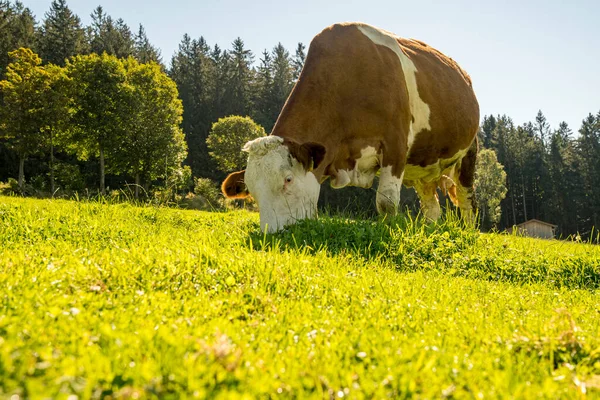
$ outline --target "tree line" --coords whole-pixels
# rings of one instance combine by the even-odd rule
[[[124,69],[135,60],[139,65],[155,63],[175,82],[183,110],[181,126],[188,151],[183,164],[192,169],[186,174],[218,180],[224,176],[211,158],[206,143],[212,124],[222,117],[233,115],[249,116],[270,131],[303,65],[305,48],[300,43],[293,58],[280,43],[271,51],[264,51],[257,67],[253,54],[239,37],[233,41],[231,49],[221,49],[218,45],[209,46],[203,38],[193,39],[185,34],[168,67],[163,64],[159,50],[151,44],[142,25],[135,35],[122,19],[113,19],[99,6],[91,13],[91,26],[83,27],[80,18],[70,10],[65,0],[53,0],[41,23],[37,22],[31,11],[20,2],[0,1],[0,53],[0,79],[6,80],[9,66],[14,61],[8,54],[16,49],[27,48],[40,56],[42,64],[35,68],[46,71],[59,66],[69,72],[79,57],[96,55],[105,61],[124,63]],[[14,176],[30,176],[33,182],[50,181],[48,185],[54,190],[53,175],[70,172],[80,178],[72,188],[103,188],[105,155],[112,160],[106,165],[107,186],[118,188],[134,180],[133,169],[115,161],[112,153],[119,152],[125,156],[129,150],[140,147],[121,146],[122,131],[129,128],[118,120],[117,114],[127,117],[126,106],[114,112],[106,110],[102,134],[88,126],[101,140],[86,152],[79,146],[58,140],[49,145],[40,146],[23,157],[14,146],[14,134],[2,129],[0,144],[0,182]],[[65,131],[60,138],[81,140],[84,130],[78,118],[84,113],[73,115],[68,115],[61,128]],[[78,109],[78,101],[96,102],[102,110],[101,95],[94,98],[70,98],[71,111]],[[113,104],[127,100],[115,92],[114,98],[107,94],[103,99]],[[97,76],[101,88],[113,78],[109,76]],[[40,138],[54,129],[40,127]],[[157,178],[157,174],[147,173],[147,181]],[[115,150],[104,155],[106,145]],[[66,182],[74,179],[63,177],[63,189]],[[151,132],[140,130],[140,136],[147,135]],[[108,119],[114,117],[109,125]]]
[[[105,178],[106,164],[115,175],[126,174],[135,178],[135,194],[137,198],[141,184],[147,184],[160,175],[179,168],[186,154],[186,146],[180,127],[182,108],[174,82],[168,78],[156,63],[141,64],[133,58],[119,59],[104,53],[100,56],[94,54],[71,57],[63,67],[52,64],[41,66],[41,59],[28,48],[20,48],[9,53],[12,61],[6,68],[5,79],[0,82],[3,106],[0,110],[0,131],[5,140],[4,145],[17,156],[19,161],[18,186],[21,192],[25,192],[25,162],[28,157],[37,154],[47,157],[49,164],[50,191],[54,193],[55,183],[54,153],[56,148],[74,155],[82,161],[94,156],[99,161],[99,191],[105,195]],[[63,176],[64,185],[73,185],[77,175]]]
[[[113,19],[99,6],[91,14],[91,24],[85,27],[63,0],[53,0],[43,20],[38,23],[30,10],[18,1],[0,0],[0,79],[6,79],[11,58],[8,53],[20,48],[28,48],[40,55],[42,64],[38,65],[52,75],[57,68],[62,68],[71,89],[67,124],[58,129],[48,129],[59,122],[49,122],[39,133],[38,148],[21,166],[19,154],[6,135],[0,141],[0,182],[17,175],[21,167],[32,180],[50,181],[54,163],[54,173],[79,175],[80,187],[101,187],[102,164],[106,162],[106,185],[116,189],[128,182],[165,183],[169,178],[169,167],[179,177],[189,175],[211,179],[217,182],[225,176],[212,156],[207,141],[213,124],[221,118],[232,115],[249,116],[269,133],[303,66],[306,48],[301,42],[292,54],[280,44],[256,56],[238,36],[227,50],[210,44],[202,37],[194,38],[184,35],[168,65],[164,64],[159,50],[152,45],[141,24],[135,34],[122,19]],[[480,146],[494,151],[505,170],[507,191],[497,210],[486,206],[487,226],[491,227],[499,210],[498,228],[503,229],[533,218],[557,224],[559,233],[564,236],[579,233],[584,237],[590,236],[600,217],[600,114],[587,116],[576,134],[565,122],[552,130],[541,111],[533,121],[517,127],[507,115],[485,116],[479,134]],[[151,135],[151,112],[147,114],[148,124],[134,127],[131,118],[132,103],[152,86],[139,85],[135,97],[125,90],[110,101],[125,105],[117,110],[104,110],[105,121],[93,129],[81,122],[85,113],[72,105],[77,91],[73,71],[83,57],[99,57],[122,72],[120,83],[132,90],[139,78],[128,77],[134,65],[154,65],[154,75],[161,70],[175,83],[182,110],[180,127],[183,134],[183,143],[177,156],[172,156],[173,164],[185,157],[183,164],[190,169],[185,170],[162,159],[151,172],[143,171],[139,160],[133,167],[125,161],[133,154],[142,152],[139,143]],[[352,189],[344,190],[341,196],[333,194],[325,185],[321,198],[334,206],[346,206],[348,192],[360,202],[371,201],[373,193]],[[110,97],[91,96],[98,90],[90,90],[88,98],[79,98],[103,109],[100,103]],[[100,88],[111,84],[114,75],[96,76]],[[63,100],[55,98],[43,102],[53,107]],[[89,131],[96,135],[96,141],[82,140]],[[61,113],[49,112],[53,119],[61,119]],[[492,185],[498,193],[504,194],[499,185]],[[64,85],[60,78],[50,85]],[[414,202],[414,196],[406,195],[404,199]],[[59,147],[55,156],[52,148],[56,143]],[[489,168],[500,177],[500,170]],[[66,146],[64,139],[74,141]],[[107,157],[102,162],[101,151]]]
[[[498,228],[504,229],[531,219],[537,219],[558,225],[558,234],[564,237],[579,234],[584,238],[597,235],[592,230],[600,225],[600,111],[595,115],[590,113],[582,122],[577,135],[565,122],[561,122],[557,128],[550,127],[543,113],[539,111],[533,122],[528,122],[518,126],[506,115],[484,116],[479,134],[480,146],[494,150],[507,175],[507,193],[501,204],[501,217]]]

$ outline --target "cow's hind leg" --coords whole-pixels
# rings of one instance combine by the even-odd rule
[[[430,182],[418,181],[414,183],[414,187],[419,197],[422,212],[425,217],[429,220],[433,221],[437,221],[439,217],[441,212],[437,192],[437,181]]]
[[[478,145],[476,137],[468,151],[461,161],[458,173],[458,179],[455,179],[455,192],[450,192],[451,200],[460,208],[462,219],[469,223],[474,222],[474,215],[476,211],[476,202],[474,194],[474,183]]]
[[[376,196],[376,203],[378,214],[384,214],[395,215],[397,212],[400,199],[400,192],[402,184],[403,172],[401,173],[399,178],[393,175],[392,170],[392,166],[388,166],[381,168],[380,173],[379,184]]]

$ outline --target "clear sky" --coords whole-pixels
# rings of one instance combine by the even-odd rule
[[[495,0],[448,0],[444,1],[362,0],[308,0],[291,2],[280,0],[234,0],[230,1],[188,0],[68,0],[69,7],[81,17],[83,24],[89,24],[91,12],[99,3],[112,18],[123,18],[135,32],[139,23],[143,24],[152,43],[161,49],[164,61],[168,64],[185,32],[194,38],[203,36],[212,47],[215,43],[224,48],[230,48],[230,44],[238,35],[254,53],[257,61],[263,49],[271,49],[280,41],[292,54],[298,42],[308,45],[313,36],[332,23],[347,21],[362,21],[393,32],[400,36],[422,40],[453,58],[471,75],[481,108],[481,115],[506,113],[518,124],[534,120],[538,108],[542,110],[554,129],[563,119],[576,132],[586,114],[600,112],[600,0]],[[49,8],[51,0],[22,0],[40,20]]]

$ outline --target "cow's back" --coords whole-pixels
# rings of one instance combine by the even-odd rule
[[[420,97],[430,107],[429,128],[416,133],[415,138],[408,155],[408,164],[423,167],[433,164],[438,160],[450,159],[462,151],[466,152],[474,138],[478,129],[479,121],[479,106],[473,90],[470,77],[459,67],[455,61],[429,46],[419,41],[403,39],[398,39],[403,49],[413,62],[417,70],[416,77]]]

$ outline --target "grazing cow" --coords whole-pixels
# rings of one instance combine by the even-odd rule
[[[402,184],[416,189],[424,215],[434,221],[441,214],[436,188],[444,189],[466,218],[472,218],[474,169],[477,152],[476,134],[479,122],[479,109],[470,78],[452,59],[420,41],[400,38],[390,33],[362,23],[342,23],[328,27],[312,40],[302,72],[278,118],[271,135],[248,142],[242,149],[248,153],[247,170],[230,174],[221,187],[227,198],[242,198],[251,194],[259,205],[261,230],[274,232],[299,219],[315,216],[320,184],[329,177],[333,188],[341,188],[349,185],[369,188],[378,170],[380,175],[375,204],[379,213],[396,213]]]

